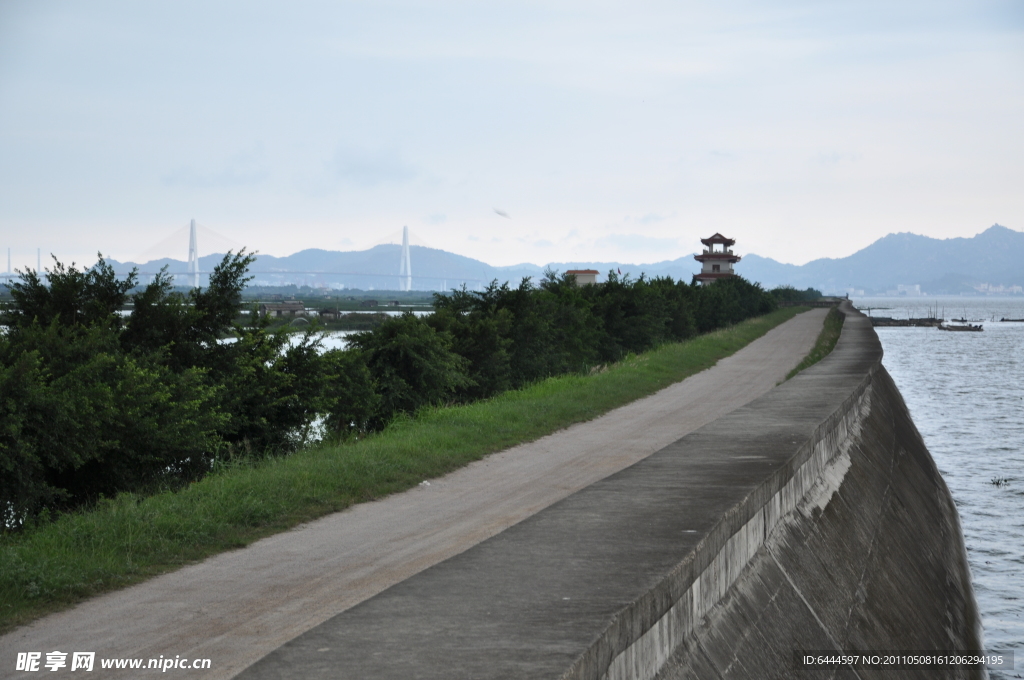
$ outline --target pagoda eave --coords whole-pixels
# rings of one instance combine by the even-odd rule
[[[724,278],[730,278],[737,275],[733,272],[716,272],[712,273],[703,273],[697,274],[693,277],[695,281],[713,281]]]
[[[723,261],[733,263],[739,262],[742,258],[737,255],[717,253],[705,253],[703,254],[694,255],[694,259],[699,262],[712,261]]]

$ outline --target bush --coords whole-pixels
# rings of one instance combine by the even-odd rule
[[[287,453],[310,439],[322,427],[331,436],[345,438],[383,428],[396,417],[433,405],[486,398],[553,375],[587,372],[591,367],[773,311],[778,297],[736,276],[702,287],[667,278],[633,279],[609,273],[606,284],[579,287],[573,277],[548,271],[536,287],[528,278],[514,288],[494,282],[480,293],[463,290],[435,297],[435,314],[424,319],[408,314],[383,320],[377,328],[353,336],[349,350],[324,352],[316,326],[299,338],[272,331],[269,320],[252,315],[247,324],[235,324],[252,254],[228,254],[213,271],[208,288],[176,293],[166,270],[133,294],[136,272],[120,282],[101,256],[96,266],[84,273],[56,262],[46,284],[32,271],[10,287],[13,302],[6,317],[8,332],[0,337],[0,508],[7,508],[6,529],[49,509],[69,509],[104,496],[180,485],[203,476],[219,458]],[[118,314],[131,295],[134,310],[126,319]]]
[[[145,491],[184,483],[206,474],[216,456],[287,451],[303,440],[318,419],[345,410],[336,403],[347,396],[336,384],[343,362],[320,353],[319,340],[313,333],[291,346],[285,336],[269,333],[264,319],[247,327],[233,326],[251,257],[241,253],[227,256],[213,271],[209,288],[175,294],[164,272],[133,297],[134,309],[126,321],[118,315],[136,281],[135,271],[120,282],[101,256],[97,265],[85,273],[57,262],[45,285],[34,272],[23,273],[21,281],[10,286],[13,302],[6,316],[8,331],[0,337],[0,508],[6,508],[5,529],[39,513],[44,507],[67,509],[124,491]],[[229,332],[238,335],[237,343],[219,342]],[[366,396],[354,388],[349,391],[365,401]]]
[[[771,294],[778,303],[796,303],[816,300],[822,297],[821,291],[810,287],[802,291],[798,290],[791,286],[787,285],[773,288]]]

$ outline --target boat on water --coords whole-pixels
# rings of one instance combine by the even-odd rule
[[[1015,319],[1003,317],[999,320],[1002,322],[1011,322],[1024,323],[1024,319]]]
[[[940,330],[946,331],[975,332],[980,332],[984,329],[981,324],[971,324],[967,323],[949,324],[942,323],[936,327]]]

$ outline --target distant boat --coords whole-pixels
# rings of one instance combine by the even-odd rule
[[[973,324],[962,324],[950,325],[944,324],[940,324],[937,328],[944,331],[957,331],[980,332],[984,329],[981,324],[971,325]]]
[[[1011,322],[1024,323],[1024,319],[1016,319],[1006,318],[1004,317],[999,320],[1002,322]]]

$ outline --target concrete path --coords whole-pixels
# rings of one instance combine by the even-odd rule
[[[641,460],[687,434],[768,392],[808,353],[820,331],[827,309],[803,313],[710,369],[637,402],[539,440],[501,452],[417,488],[350,509],[138,585],[90,600],[71,610],[47,617],[0,638],[0,677],[31,676],[13,671],[16,652],[57,650],[96,652],[96,658],[211,658],[211,670],[189,672],[204,679],[229,678],[294,637],[428,567],[460,553],[575,492]],[[94,677],[127,677],[126,671],[96,671]]]

